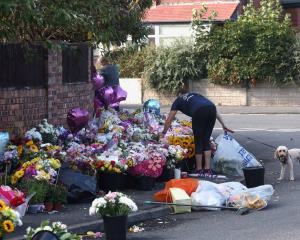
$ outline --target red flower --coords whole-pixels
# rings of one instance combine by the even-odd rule
[[[115,161],[111,161],[111,165],[114,167],[116,164],[116,162]]]

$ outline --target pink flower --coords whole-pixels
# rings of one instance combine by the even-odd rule
[[[115,192],[109,192],[109,193],[105,195],[105,198],[108,200],[112,200],[116,198],[117,197],[117,193]]]

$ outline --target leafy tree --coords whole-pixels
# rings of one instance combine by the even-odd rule
[[[295,60],[294,56],[295,50],[295,33],[291,27],[291,23],[289,17],[283,14],[282,8],[279,0],[262,0],[260,9],[255,8],[252,1],[245,7],[244,12],[235,22],[229,21],[222,27],[218,27],[214,28],[209,37],[209,46],[208,73],[209,77],[213,82],[221,84],[244,84],[248,86],[251,83],[269,81],[275,84],[286,83],[292,81],[295,77]]]
[[[153,0],[55,0],[1,0],[0,5],[0,42],[30,42],[49,41],[54,40],[76,42],[89,41],[93,43],[108,43],[113,42],[119,44],[126,41],[128,34],[132,36],[133,41],[137,41],[144,37],[146,33],[146,29],[140,21],[146,9],[151,6]]]

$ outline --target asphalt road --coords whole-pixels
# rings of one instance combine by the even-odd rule
[[[170,239],[177,240],[197,240],[201,239],[218,240],[250,240],[254,239],[277,240],[296,240],[300,239],[300,230],[299,226],[300,218],[300,164],[294,164],[295,172],[295,181],[291,182],[287,180],[288,176],[288,171],[286,174],[286,179],[280,183],[275,180],[279,177],[280,164],[273,160],[274,149],[246,138],[248,137],[273,146],[284,145],[288,146],[289,148],[300,147],[300,114],[280,114],[254,115],[244,114],[240,115],[236,114],[222,115],[225,121],[228,126],[236,130],[235,139],[258,158],[264,160],[266,170],[265,183],[274,185],[275,193],[267,208],[261,211],[256,211],[244,216],[237,215],[231,211],[208,211],[194,212],[189,214],[173,215],[166,224],[158,223],[159,227],[145,227],[145,232],[130,234],[128,239],[133,240],[145,240],[149,239],[164,240]],[[222,132],[217,124],[213,135],[216,136]]]

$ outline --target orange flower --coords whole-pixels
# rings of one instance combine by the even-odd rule
[[[22,154],[23,152],[23,146],[21,145],[20,144],[17,148],[19,158]]]

